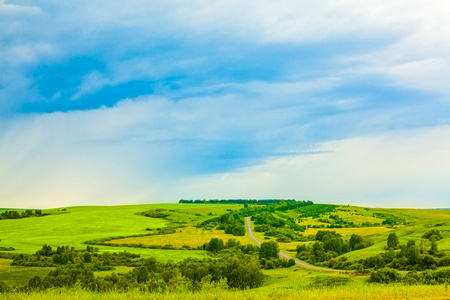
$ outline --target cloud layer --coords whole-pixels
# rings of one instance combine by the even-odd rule
[[[84,204],[106,204],[175,201],[181,198],[259,198],[280,197],[379,206],[440,206],[449,198],[443,179],[449,175],[444,153],[449,151],[450,92],[446,79],[450,77],[450,28],[446,16],[450,5],[416,1],[325,1],[318,4],[307,1],[214,1],[127,1],[36,1],[0,1],[0,176],[0,206],[41,207]]]

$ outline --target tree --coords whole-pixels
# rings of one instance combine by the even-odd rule
[[[140,266],[137,273],[137,282],[139,283],[143,283],[148,281],[149,279],[149,273],[146,267],[144,266]]]
[[[245,236],[245,231],[246,233],[245,227],[240,225],[237,225],[237,226],[233,228],[232,233],[235,236]]]
[[[426,269],[435,269],[438,264],[438,262],[433,256],[425,254],[422,258],[421,261],[421,266]]]
[[[207,245],[206,250],[216,253],[224,249],[224,244],[222,239],[216,238],[211,238],[210,242]]]
[[[359,235],[355,234],[352,234],[349,241],[350,247],[350,248],[352,251],[355,250],[360,249],[364,247],[363,242],[363,237]]]
[[[84,255],[84,262],[86,263],[90,263],[92,262],[92,258],[90,253],[89,252],[85,252]]]
[[[422,236],[422,238],[429,239],[431,242],[431,237],[433,236],[437,236],[436,240],[444,239],[443,238],[443,236],[438,229],[432,229],[428,231]]]
[[[341,238],[334,237],[330,237],[332,238],[325,239],[323,243],[323,247],[326,252],[333,251],[337,253],[337,254],[341,254],[342,252],[342,250],[343,242]]]
[[[389,234],[387,241],[387,247],[390,248],[397,248],[399,244],[398,238],[395,232],[393,232]]]
[[[312,253],[316,261],[320,262],[323,260],[324,254],[324,250],[323,243],[318,241],[317,241],[313,244],[312,249]]]
[[[35,276],[29,280],[28,285],[31,289],[32,288],[36,289],[40,287],[41,283],[42,282],[40,277],[39,276]]]
[[[406,247],[406,253],[407,263],[410,265],[415,265],[418,261],[419,253],[419,249],[416,247],[415,242],[414,240],[409,240]]]
[[[279,248],[279,244],[273,241],[268,241],[270,242],[264,242],[261,244],[260,253],[260,258],[264,258],[268,259],[273,258],[278,258]]]
[[[436,238],[433,236],[430,237],[431,243],[431,250],[430,248],[429,252],[431,255],[435,255],[439,252],[438,251],[437,245]]]
[[[289,258],[288,265],[286,266],[290,267],[295,265],[296,264],[295,259],[291,258],[290,260]]]

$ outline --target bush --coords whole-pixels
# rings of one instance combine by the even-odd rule
[[[10,291],[10,289],[6,284],[1,281],[0,282],[0,293],[5,293]]]
[[[375,271],[371,272],[371,276],[370,277],[369,282],[386,283],[397,282],[401,280],[401,274],[396,271],[396,270],[388,268],[384,268],[377,271]]]
[[[292,259],[289,259],[287,267],[290,267],[295,265],[296,264],[295,259],[291,258]]]
[[[428,231],[421,237],[423,238],[431,240],[432,235],[433,236],[437,236],[436,240],[439,240],[444,238],[438,229],[432,229]]]

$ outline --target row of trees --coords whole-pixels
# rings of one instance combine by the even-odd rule
[[[101,292],[108,291],[125,291],[136,287],[151,292],[161,292],[177,290],[194,292],[214,284],[220,285],[224,288],[241,289],[255,288],[263,284],[263,276],[258,261],[235,257],[216,260],[208,259],[201,260],[193,259],[187,259],[179,263],[168,262],[160,263],[153,259],[144,260],[142,264],[131,271],[122,275],[114,274],[100,278],[93,275],[93,270],[82,263],[58,268],[50,273],[43,279],[37,276],[31,279],[28,284],[28,289],[46,289],[54,287],[71,287],[78,283],[84,289]]]
[[[267,269],[272,269],[282,267],[289,267],[295,265],[295,261],[296,260],[292,259],[288,261],[279,257],[279,246],[277,242],[271,241],[267,242],[263,242],[260,247],[253,245],[249,244],[245,245],[241,245],[236,239],[229,239],[225,244],[221,238],[213,238],[203,246],[204,249],[216,254],[220,253],[223,250],[230,250],[234,253],[242,253],[253,257],[253,259],[259,259],[259,262],[262,268]]]
[[[162,292],[181,288],[187,291],[195,291],[213,285],[220,285],[224,287],[242,289],[259,287],[263,282],[263,277],[258,259],[259,247],[250,245],[250,249],[247,254],[242,251],[236,251],[235,254],[229,252],[214,259],[187,259],[178,263],[171,262],[162,263],[153,258],[145,259],[136,258],[131,261],[118,260],[115,254],[99,254],[86,251],[78,251],[75,257],[75,261],[59,267],[43,278],[36,276],[30,280],[27,289],[46,289],[54,287],[70,287],[77,284],[86,289],[94,291],[110,291],[114,290],[123,291],[137,287],[143,290]],[[93,271],[98,271],[96,264],[107,266],[127,265],[136,267],[131,271],[124,274],[114,274],[100,278],[93,275]],[[228,244],[244,247],[230,240]],[[46,254],[51,255],[47,245],[45,248]],[[52,257],[59,255],[57,251],[53,251]],[[216,244],[217,240],[211,240],[210,245]],[[64,246],[61,256],[67,253]]]
[[[297,258],[308,261],[313,263],[329,261],[338,256],[348,252],[365,248],[371,246],[373,242],[359,235],[353,234],[348,241],[344,241],[341,235],[335,231],[328,231],[326,230],[322,231],[318,231],[315,236],[315,243],[308,245],[297,245]]]
[[[38,217],[43,216],[42,210],[28,210],[22,211],[11,210],[7,211],[3,211],[1,214],[0,212],[0,220],[3,219],[17,219],[31,217],[33,216]]]
[[[198,227],[207,229],[211,229],[215,227],[218,230],[224,230],[225,234],[230,234],[236,236],[245,236],[246,229],[244,223],[244,217],[241,212],[233,211],[235,212],[229,212],[224,214],[219,217],[212,218],[204,221],[196,226]]]
[[[348,269],[375,269],[388,268],[400,270],[421,270],[434,269],[443,266],[450,266],[450,256],[439,251],[436,238],[442,236],[439,231],[431,230],[423,235],[424,239],[428,236],[429,240],[422,239],[417,245],[416,240],[408,240],[406,244],[401,244],[395,232],[390,233],[387,239],[387,244],[386,251],[377,255],[356,261],[358,262],[349,262],[344,259],[328,260],[328,266],[333,268]]]
[[[448,285],[450,282],[450,269],[445,269],[433,271],[431,270],[427,270],[423,272],[409,272],[405,275],[400,274],[397,270],[389,268],[384,268],[376,271],[371,272],[371,275],[369,279],[369,282],[385,283],[400,282],[411,285],[416,284],[425,284],[429,285],[446,284]]]
[[[124,251],[112,253],[107,252],[101,253],[95,252],[93,247],[87,245],[86,250],[75,250],[74,247],[64,246],[58,246],[55,251],[51,246],[45,245],[34,254],[30,255],[22,254],[18,254],[14,256],[11,265],[15,266],[38,267],[56,267],[81,263],[85,263],[90,268],[96,271],[107,270],[112,270],[114,265],[123,265],[134,266],[139,264],[140,255]]]
[[[309,201],[298,201],[294,199],[259,199],[261,200],[253,199],[220,199],[198,200],[186,200],[182,199],[178,201],[180,202],[178,203],[192,204],[206,204],[211,203],[234,204],[252,204],[267,205],[284,202],[285,203],[293,204],[307,202],[313,202]]]

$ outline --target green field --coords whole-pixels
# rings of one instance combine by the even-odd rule
[[[244,245],[255,243],[248,237],[248,232],[243,236],[234,236],[213,228],[208,229],[195,227],[202,222],[242,208],[242,205],[228,204],[150,204],[148,205],[71,207],[46,210],[47,216],[0,220],[0,247],[14,247],[15,251],[3,251],[3,253],[24,254],[33,254],[45,244],[55,247],[67,245],[81,250],[86,248],[85,241],[109,238],[103,245],[94,245],[98,252],[128,252],[138,254],[143,258],[153,257],[162,262],[172,261],[179,262],[189,257],[196,258],[212,257],[210,253],[204,250],[180,250],[184,244],[193,247],[201,246],[212,238],[219,238],[226,241],[232,237]],[[447,286],[440,285],[434,286],[419,285],[409,286],[401,284],[367,284],[368,275],[357,276],[352,273],[342,274],[316,271],[296,266],[263,271],[265,277],[263,286],[256,289],[241,291],[231,291],[220,286],[211,285],[208,290],[201,290],[193,294],[179,288],[168,293],[143,293],[137,290],[120,293],[114,292],[97,294],[76,287],[71,289],[50,289],[43,292],[34,292],[30,294],[0,294],[1,299],[64,299],[69,292],[72,299],[138,299],[144,296],[159,299],[209,299],[213,296],[219,299],[261,299],[265,298],[304,299],[449,299],[450,293]],[[420,241],[423,234],[430,229],[439,229],[444,238],[437,242],[440,251],[447,254],[450,250],[450,210],[385,209],[339,206],[336,210],[313,217],[302,217],[295,211],[278,212],[278,217],[295,219],[298,224],[306,226],[304,236],[313,235],[320,230],[331,230],[340,233],[345,241],[353,234],[359,234],[372,241],[373,246],[343,254],[350,261],[372,256],[385,251],[387,236],[394,231],[403,245],[410,239]],[[11,266],[12,259],[0,259],[0,281],[10,286],[24,286],[35,276],[45,277],[48,272],[57,268],[38,267]],[[333,214],[356,224],[352,227],[340,228],[326,228]],[[114,273],[128,273],[134,267],[118,265],[112,270],[95,272],[95,276],[100,277],[109,276]],[[295,257],[296,245],[312,243],[311,241],[279,243],[280,249]],[[343,284],[317,288],[318,282],[329,279]],[[175,228],[174,233],[148,236],[148,234],[157,232],[162,228]],[[170,244],[179,249],[149,249],[141,246],[154,245],[162,246]],[[386,216],[399,220],[401,224],[389,225],[381,225]],[[164,214],[164,218],[151,218],[140,214],[150,211]],[[276,240],[276,238],[264,236],[264,232],[253,232],[260,241]],[[365,222],[381,224],[371,226],[361,226]],[[120,244],[136,244],[136,247],[126,247]],[[119,244],[119,246],[112,247],[108,244]]]
[[[205,205],[171,204],[157,204],[153,205],[110,206],[70,207],[61,212],[64,208],[43,211],[52,215],[47,216],[8,220],[0,220],[0,247],[12,247],[16,249],[14,253],[34,253],[45,244],[56,246],[70,245],[76,248],[86,248],[85,241],[102,238],[143,234],[148,233],[147,228],[154,229],[167,226],[170,222],[162,219],[145,217],[137,213],[152,209],[162,209],[175,210],[173,221],[197,222],[208,217],[207,213],[212,212],[218,214],[222,213],[231,208],[235,208],[239,206],[217,205]],[[134,252],[147,256],[153,256],[162,257],[159,250],[141,249],[133,249]],[[130,250],[130,248],[118,247],[106,247],[98,246],[99,250],[119,251]],[[172,251],[171,255],[172,259],[181,258],[180,252]],[[200,258],[201,254],[189,253]]]

